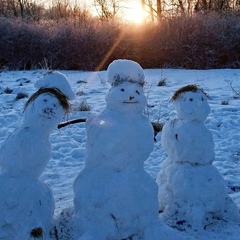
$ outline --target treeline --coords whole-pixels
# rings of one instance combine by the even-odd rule
[[[84,16],[89,15],[92,10],[95,9],[98,15],[99,19],[103,20],[117,18],[121,18],[124,11],[121,11],[125,8],[128,8],[129,3],[134,0],[123,0],[125,1],[114,0],[94,0],[90,1],[86,4],[87,1],[79,0],[71,0],[73,1],[65,0],[0,0],[0,16],[9,17],[20,17],[26,19],[39,20],[48,19],[71,18],[75,20]],[[135,4],[141,4],[146,20],[151,21],[158,21],[163,18],[184,15],[191,15],[195,13],[202,12],[200,13],[216,12],[220,13],[228,11],[236,12],[240,11],[240,0],[135,0]]]
[[[140,25],[128,24],[113,19],[103,20],[93,17],[86,11],[69,10],[67,15],[63,13],[63,9],[60,8],[63,15],[59,16],[60,12],[56,11],[51,18],[42,17],[35,19],[21,16],[21,10],[18,16],[0,14],[0,68],[14,70],[48,68],[52,69],[104,70],[112,60],[119,58],[125,58],[137,61],[145,68],[177,68],[200,69],[225,68],[240,68],[240,16],[237,11],[200,11],[190,14],[179,14],[169,17],[163,17],[158,21],[150,21]],[[9,3],[14,0],[9,0],[4,3]]]

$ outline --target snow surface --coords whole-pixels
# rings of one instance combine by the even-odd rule
[[[239,84],[240,78],[240,70],[223,69],[219,70],[208,70],[148,69],[144,71],[146,83],[144,88],[148,103],[145,113],[151,121],[159,121],[163,123],[177,116],[170,99],[174,92],[181,87],[188,84],[198,84],[209,96],[210,113],[205,122],[207,128],[211,131],[214,143],[215,157],[213,164],[222,175],[226,183],[228,193],[240,209],[240,150],[239,143],[240,137],[239,133],[240,127],[240,88]],[[74,196],[73,191],[73,182],[83,168],[87,153],[86,148],[86,129],[84,123],[70,125],[52,132],[50,138],[53,148],[52,157],[40,179],[42,181],[48,183],[53,192],[55,200],[55,216],[50,239],[70,239],[73,226],[71,220]],[[13,131],[21,125],[23,107],[28,98],[19,99],[15,97],[20,93],[26,93],[30,96],[35,90],[34,83],[44,75],[46,71],[40,70],[38,71],[2,71],[0,78],[0,129],[0,143],[2,144]],[[74,92],[78,96],[73,100],[72,112],[68,119],[86,118],[90,113],[79,111],[80,102],[84,100],[91,106],[91,113],[100,113],[106,108],[105,98],[110,88],[110,84],[108,84],[106,71],[96,72],[70,71],[60,71],[66,75]],[[205,229],[200,229],[195,230],[189,229],[182,231],[167,226],[160,215],[163,235],[158,239],[175,240],[182,239],[186,240],[199,239],[239,240],[240,226],[238,222],[217,220]],[[154,144],[154,148],[144,165],[145,169],[155,181],[163,163],[168,156],[167,152],[161,147],[161,133],[159,133]],[[166,78],[166,86],[157,87],[158,81]],[[82,239],[91,239],[86,234]],[[29,201],[27,193],[22,195]]]

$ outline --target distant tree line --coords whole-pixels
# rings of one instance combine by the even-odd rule
[[[151,21],[159,21],[163,18],[184,15],[191,15],[195,13],[202,12],[200,13],[216,12],[220,13],[228,11],[238,12],[240,9],[240,0],[92,0],[92,6],[84,4],[84,0],[74,0],[70,1],[66,0],[0,0],[0,16],[11,17],[18,17],[36,20],[43,19],[76,18],[80,16],[82,18],[84,13],[89,15],[93,6],[95,8],[100,20],[109,20],[117,17],[119,18],[123,12],[121,9],[128,6],[129,1],[135,1],[136,4],[141,4],[143,11],[145,12],[146,20]]]
[[[144,9],[148,14],[148,16],[150,16],[152,21],[155,19],[159,20],[163,17],[169,16],[184,15],[191,15],[198,12],[206,13],[209,12],[216,12],[233,11],[235,12],[240,10],[240,1],[238,0],[154,0],[156,1],[148,0],[141,0],[141,3]]]
[[[186,3],[201,3],[206,2],[209,6],[213,6],[211,2],[230,2],[234,8],[219,11],[199,10],[195,10],[189,14],[179,14],[175,11],[172,16],[162,15],[157,18],[151,19],[140,25],[121,22],[112,16],[107,18],[102,15],[98,17],[93,17],[86,8],[81,8],[76,5],[68,6],[68,1],[55,0],[54,4],[46,10],[44,6],[35,1],[25,0],[0,0],[0,68],[14,70],[46,68],[54,69],[104,70],[113,59],[122,58],[132,59],[138,62],[145,68],[177,68],[200,69],[223,68],[240,68],[240,17],[237,7],[237,1],[218,0],[192,1],[188,0],[178,1],[171,0],[172,4],[184,2],[184,9],[188,9]],[[154,1],[146,1],[145,8]],[[154,4],[151,10],[155,12],[157,5]],[[163,1],[160,1],[163,10]],[[95,4],[100,3],[96,0]]]

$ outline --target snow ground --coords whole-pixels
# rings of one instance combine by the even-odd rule
[[[173,107],[169,101],[174,91],[183,86],[189,84],[196,84],[203,88],[206,93],[210,96],[209,102],[211,110],[206,122],[206,126],[212,132],[215,145],[215,153],[216,157],[214,163],[226,181],[230,195],[240,208],[240,147],[239,143],[240,137],[240,70],[232,70],[228,69],[210,70],[147,69],[145,73],[147,84],[145,88],[149,107],[145,110],[151,121],[159,121],[162,123],[176,115]],[[84,123],[73,124],[55,131],[51,134],[51,140],[53,147],[52,157],[41,179],[49,184],[53,190],[56,204],[55,215],[57,218],[62,210],[73,206],[73,194],[72,185],[74,180],[84,165],[84,160],[86,156],[85,141],[86,143],[86,133]],[[34,82],[43,76],[44,70],[36,71],[2,71],[0,77],[0,145],[8,136],[20,123],[22,114],[23,106],[28,98],[22,98],[18,99],[22,93],[27,93],[29,97],[35,91]],[[69,115],[68,120],[88,117],[90,112],[96,112],[98,113],[105,108],[105,96],[110,86],[106,81],[106,72],[62,71],[67,77],[77,97],[72,103],[72,113]],[[239,240],[240,227],[239,223],[216,221],[216,224],[209,226],[206,230],[192,231],[181,231],[175,230],[175,236],[165,240],[192,239],[218,239]],[[160,143],[161,133],[158,133],[154,149],[145,164],[146,171],[155,179],[161,167],[161,163],[167,156],[163,150]],[[80,102],[87,103],[90,107],[92,111],[80,111]],[[157,86],[158,82],[164,78],[167,86]]]

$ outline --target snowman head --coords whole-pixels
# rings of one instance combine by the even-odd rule
[[[66,97],[62,92],[55,88],[41,88],[33,94],[25,104],[24,115],[24,125],[28,127],[32,126],[36,127],[45,128],[51,131],[52,130],[57,127],[57,126],[64,117],[70,110],[70,105]]]
[[[144,94],[143,88],[144,82],[144,75],[143,70],[139,64],[133,61],[129,60],[120,59],[114,61],[109,65],[107,70],[108,78],[109,82],[112,86],[107,95],[106,98],[107,107],[121,112],[134,113],[141,113],[145,107],[147,102],[146,103],[146,98]]]
[[[136,113],[142,113],[147,103],[142,86],[139,85],[139,84],[127,82],[123,82],[123,83],[111,88],[108,93],[106,97],[106,99],[107,107],[123,113],[129,113],[127,114]]]
[[[206,119],[210,111],[210,109],[209,105],[207,101],[208,97],[204,91],[196,86],[197,85],[187,85],[177,90],[174,94],[172,98],[173,103],[175,108],[177,112],[178,117],[182,120],[187,122],[194,121],[204,122]]]

